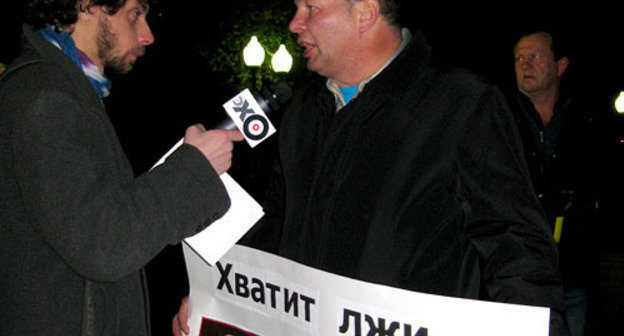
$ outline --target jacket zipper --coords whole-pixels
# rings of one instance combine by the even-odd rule
[[[91,290],[91,283],[89,280],[85,280],[85,306],[84,319],[84,323],[83,336],[94,336],[94,321],[93,302],[93,298]]]

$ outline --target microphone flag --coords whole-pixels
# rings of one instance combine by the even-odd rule
[[[275,128],[267,117],[265,113],[249,89],[245,89],[227,102],[222,105],[235,124],[237,128],[241,131],[250,147],[254,147],[276,132]]]

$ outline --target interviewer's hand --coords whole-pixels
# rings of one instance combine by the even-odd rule
[[[220,175],[227,171],[231,165],[232,158],[233,142],[243,140],[243,135],[237,130],[228,130],[216,129],[207,131],[202,124],[196,124],[187,128],[184,139],[184,143],[191,145],[199,149],[210,163],[218,174]]]
[[[184,297],[182,301],[179,311],[174,317],[172,321],[172,329],[174,336],[184,336],[182,332],[187,335],[190,333],[190,329],[188,325],[189,310],[188,297]]]

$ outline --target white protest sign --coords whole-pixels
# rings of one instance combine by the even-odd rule
[[[236,244],[215,266],[210,266],[202,261],[189,247],[183,246],[190,283],[190,301],[191,315],[189,321],[192,336],[220,336],[228,334],[234,336],[260,335],[265,336],[323,336],[340,335],[351,336],[374,335],[447,336],[548,336],[550,310],[546,308],[454,298],[414,292],[355,280],[310,268],[283,258]]]

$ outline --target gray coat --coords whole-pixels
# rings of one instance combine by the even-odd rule
[[[222,183],[210,164],[196,148],[185,144],[157,168],[136,179],[103,106],[84,73],[58,49],[25,27],[23,51],[0,80],[0,288],[0,323],[2,335],[145,335],[149,333],[146,294],[142,267],[168,244],[174,244],[202,229],[229,208],[229,199]]]

